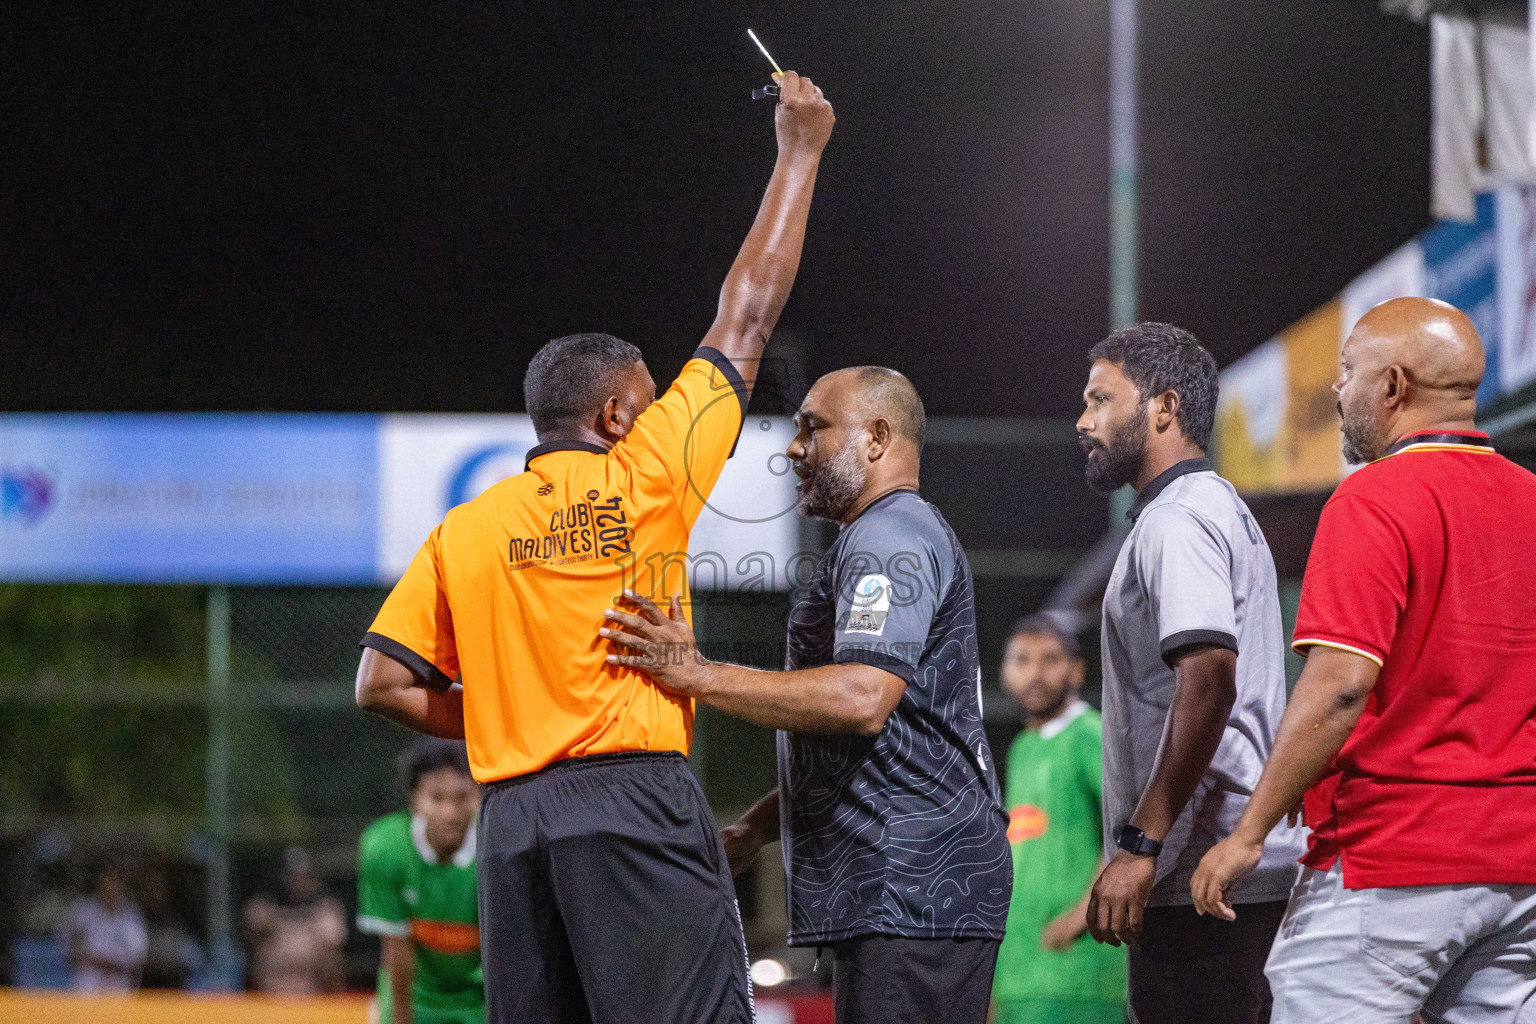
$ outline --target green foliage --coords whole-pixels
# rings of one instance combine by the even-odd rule
[[[205,717],[201,709],[171,706],[83,706],[73,703],[38,703],[7,707],[0,719],[0,745],[8,754],[0,760],[0,805],[10,815],[25,817],[77,816],[117,818],[130,815],[193,816],[200,814],[203,795]]]
[[[0,830],[25,832],[45,820],[70,821],[174,846],[202,827],[208,752],[207,666],[207,589],[199,587],[0,584],[0,751]],[[266,842],[302,842],[328,838],[317,831],[322,821],[346,829],[399,804],[389,760],[409,737],[402,731],[355,709],[350,682],[358,659],[356,644],[383,599],[375,588],[236,588],[231,595],[229,794],[234,837]]]
[[[0,584],[0,681],[35,683],[42,681],[96,683],[127,680],[201,685],[204,672],[205,589],[194,587]]]

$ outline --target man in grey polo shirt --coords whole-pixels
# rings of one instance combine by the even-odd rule
[[[1285,705],[1284,645],[1274,565],[1266,542],[1246,505],[1205,459],[1218,394],[1215,360],[1189,333],[1165,324],[1143,323],[1112,335],[1095,347],[1078,434],[1088,454],[1087,482],[1105,493],[1131,483],[1140,493],[1128,516],[1133,522],[1105,592],[1103,631],[1104,826],[1108,864],[1095,884],[1088,912],[1089,929],[1100,942],[1129,943],[1130,1001],[1138,1024],[1266,1022],[1271,1002],[1263,967],[1283,914],[1303,844],[1300,829],[1281,824],[1267,839],[1260,867],[1233,896],[1246,907],[1236,922],[1198,916],[1189,882],[1204,853],[1232,831],[1257,782]]]

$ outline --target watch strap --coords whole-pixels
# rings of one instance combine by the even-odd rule
[[[1156,857],[1161,851],[1163,842],[1147,837],[1143,831],[1131,825],[1127,824],[1121,829],[1115,844],[1121,849],[1138,856]]]

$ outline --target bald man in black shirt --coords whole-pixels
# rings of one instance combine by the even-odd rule
[[[641,667],[663,686],[779,732],[779,787],[723,832],[727,852],[738,873],[773,839],[783,840],[790,897],[790,946],[832,947],[838,1022],[984,1022],[1013,882],[1007,823],[982,722],[979,660],[970,571],[964,552],[941,514],[918,495],[918,474],[925,422],[921,402],[906,377],[881,367],[858,367],[829,374],[812,388],[796,417],[799,433],[787,451],[798,477],[801,514],[834,520],[842,531],[798,596],[789,620],[787,671],[768,672],[704,660],[677,606],[669,617],[649,602],[637,599],[638,616],[615,610],[603,634],[618,645],[609,660]]]

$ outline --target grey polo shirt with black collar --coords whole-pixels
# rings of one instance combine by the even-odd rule
[[[1119,553],[1103,602],[1103,675],[1104,822],[1106,856],[1114,856],[1117,832],[1129,821],[1153,772],[1176,685],[1173,663],[1200,644],[1224,647],[1237,653],[1236,698],[1221,744],[1196,792],[1165,839],[1149,906],[1191,904],[1189,881],[1203,854],[1236,826],[1269,755],[1286,700],[1283,631],[1274,562],[1253,515],[1231,485],[1212,470],[1207,459],[1184,460],[1151,481],[1128,513],[1134,524]],[[1304,845],[1302,829],[1287,829],[1283,822],[1268,839],[1260,866],[1232,895],[1237,903],[1286,900]]]

